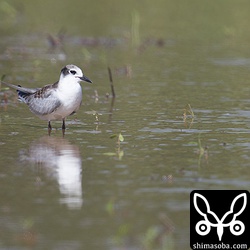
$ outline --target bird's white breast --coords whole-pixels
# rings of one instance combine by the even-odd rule
[[[73,113],[74,109],[80,105],[82,100],[82,89],[79,83],[77,82],[74,83],[70,84],[64,84],[62,83],[58,85],[57,94],[58,97],[65,109],[72,110]]]
[[[41,117],[42,119],[51,120],[59,120],[63,119],[79,109],[80,106],[82,101],[82,90],[81,85],[77,82],[76,81],[70,82],[60,81],[58,85],[58,87],[55,93],[56,97],[60,100],[61,104],[62,105],[53,112],[52,113],[45,116]]]

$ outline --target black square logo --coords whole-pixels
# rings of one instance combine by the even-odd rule
[[[250,193],[246,190],[193,190],[190,195],[190,245],[191,249],[249,249],[250,245]]]

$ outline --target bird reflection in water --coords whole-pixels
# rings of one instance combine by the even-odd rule
[[[51,177],[57,180],[62,197],[60,200],[61,203],[65,203],[70,209],[77,209],[81,208],[83,202],[82,193],[82,180],[81,176],[82,172],[82,163],[78,147],[69,143],[65,138],[57,138],[47,136],[49,137],[42,137],[37,141],[31,144],[29,151],[29,155],[28,160],[33,163],[37,164],[45,169],[47,176]]]

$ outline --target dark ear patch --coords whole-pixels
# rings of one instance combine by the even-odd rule
[[[68,74],[68,70],[67,67],[64,67],[61,71],[61,72],[63,75],[67,75]]]

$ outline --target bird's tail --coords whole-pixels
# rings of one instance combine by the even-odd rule
[[[41,88],[32,89],[34,88],[30,88],[20,87],[22,86],[18,85],[19,86],[11,84],[3,81],[1,81],[1,83],[6,85],[7,86],[11,88],[13,88],[24,93],[27,93],[31,94],[36,92],[36,91],[40,89]]]
[[[18,89],[16,90],[18,94],[18,100],[25,103],[27,102],[27,99],[26,99],[30,94],[31,93],[27,93],[22,91]],[[18,87],[21,87],[19,84]]]
[[[35,92],[40,89],[35,89],[22,87],[19,85],[15,85],[1,81],[1,83],[2,83],[11,88],[17,89],[16,90],[18,94],[18,99],[19,101],[27,103],[27,97],[31,94],[35,93]]]

